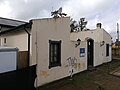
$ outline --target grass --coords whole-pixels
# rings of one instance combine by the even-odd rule
[[[64,79],[59,80],[45,85],[40,87],[39,86],[39,90],[120,90],[120,78],[118,77],[113,76],[109,74],[109,72],[115,69],[120,66],[120,60],[115,60],[109,63],[104,64],[100,66],[96,67],[96,69],[91,71],[84,71],[78,74],[74,75],[72,80],[71,81],[69,77],[68,77]]]
[[[113,59],[115,59],[120,60],[120,55],[113,55]]]

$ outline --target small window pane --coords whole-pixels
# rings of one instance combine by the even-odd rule
[[[54,47],[54,55],[57,56],[57,52],[58,52],[57,48],[57,44],[55,44]]]
[[[50,46],[50,50],[49,53],[50,51],[49,60],[50,58],[49,63],[50,61],[49,65],[50,63],[49,68],[57,66],[60,66],[61,64],[61,57],[60,59],[61,55],[61,41],[51,41],[49,42]]]

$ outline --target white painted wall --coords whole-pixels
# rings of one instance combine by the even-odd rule
[[[70,17],[66,17],[64,18],[60,18],[56,19],[50,18],[52,19],[43,19],[33,20],[32,33],[32,59],[31,64],[37,64],[37,84],[38,86],[57,80],[66,77],[70,75],[71,67],[68,62],[67,60],[69,57],[74,58],[74,56],[77,60],[74,66],[73,71],[75,73],[82,71],[86,69],[87,69],[86,64],[86,55],[80,59],[79,54],[79,48],[81,47],[85,48],[86,46],[85,42],[83,42],[80,47],[75,48],[75,43],[77,42],[72,42],[70,39]],[[57,41],[61,40],[62,41],[61,46],[61,64],[63,65],[56,67],[52,67],[54,68],[49,69],[49,40],[53,40]]]
[[[87,69],[87,42],[86,41],[82,41],[78,47],[74,48],[75,51],[74,52],[75,57],[78,59],[78,63],[80,63],[80,67],[79,71],[83,71]],[[80,48],[85,48],[85,56],[84,57],[80,57]],[[77,71],[76,73],[78,73]],[[75,43],[76,43],[76,42],[75,41]],[[74,47],[74,46],[73,45],[73,47]]]
[[[103,63],[103,59],[104,55],[103,53],[104,49],[103,51],[103,46],[100,47],[100,43],[98,42],[94,42],[94,66],[95,66],[99,65]]]
[[[11,29],[12,28],[8,27],[2,26],[1,30],[0,31],[3,31]],[[2,46],[3,42],[2,38],[1,37],[0,35],[0,46]]]
[[[106,51],[106,44],[107,44],[111,45],[109,47],[109,56],[107,56],[107,58],[105,53],[104,56],[105,54],[104,59],[105,61],[103,62],[107,62],[111,61],[112,57],[111,59],[112,54],[111,56],[112,52],[111,53],[112,49],[112,45],[111,47],[112,42],[111,38],[112,38],[103,28],[103,38],[105,41],[104,49],[106,54]]]
[[[86,41],[86,39],[90,38],[94,40],[94,42],[99,42],[103,40],[102,36],[103,34],[102,30],[97,29],[99,30],[94,29],[96,30],[90,30],[86,31],[76,32],[71,33],[70,38],[70,40],[75,41],[78,39],[81,39],[81,41]]]
[[[18,51],[27,51],[28,49],[28,43],[27,45],[28,41],[28,37],[26,32],[24,31],[17,31],[19,32],[15,32],[2,35],[1,38],[1,40],[2,38],[1,43],[2,41],[1,46],[5,46],[3,45],[11,47],[16,47],[20,50]],[[4,44],[4,38],[6,38],[6,44]]]
[[[87,39],[89,39],[90,38],[94,40],[94,66],[97,66],[103,63],[111,61],[111,46],[109,48],[109,56],[106,57],[106,44],[110,44],[111,45],[111,38],[110,34],[109,34],[103,29],[97,28],[97,29],[86,31],[77,32],[71,33],[70,38],[72,41],[77,41],[79,38],[81,41],[85,41],[87,45]],[[103,46],[100,46],[102,41],[106,41],[105,42]]]

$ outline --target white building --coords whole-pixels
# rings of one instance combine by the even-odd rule
[[[31,57],[29,65],[33,65],[37,64],[37,75],[36,82],[37,86],[40,86],[47,83],[63,78],[88,69],[89,67],[101,65],[103,63],[111,61],[111,36],[103,29],[102,29],[100,24],[98,24],[97,28],[93,30],[84,31],[76,32],[70,32],[70,17],[64,17],[60,18],[51,18],[39,19],[35,19],[31,20],[32,22],[31,29],[29,29],[29,31],[31,35],[30,43],[26,43],[29,41],[28,38],[27,34],[24,29],[24,28],[19,27],[11,33],[8,32],[4,33],[3,31],[2,37],[6,37],[7,41],[6,45],[11,46],[18,47],[20,51],[28,50],[27,44],[30,44],[31,48],[30,51]]]
[[[111,61],[111,36],[105,30],[100,27],[102,26],[98,24],[97,28],[93,30],[83,31],[78,32],[74,32],[70,33],[70,17],[66,17],[64,18],[58,18],[56,19],[52,18],[42,19],[32,20],[33,24],[32,25],[32,50],[32,63],[36,63],[37,65],[37,85],[39,86],[53,81],[56,80],[69,76],[72,74],[78,73],[82,71],[87,70],[89,67],[101,65],[103,63]]]

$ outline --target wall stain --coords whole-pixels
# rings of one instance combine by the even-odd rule
[[[40,76],[46,77],[45,78],[49,76],[48,72],[46,71],[40,71]]]

